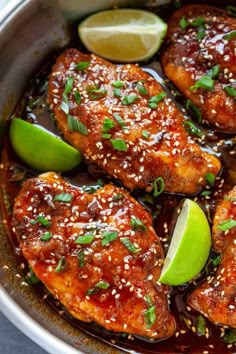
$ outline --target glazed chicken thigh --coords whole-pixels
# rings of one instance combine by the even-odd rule
[[[191,100],[201,113],[203,118],[213,125],[217,130],[227,132],[236,132],[236,102],[235,98],[236,82],[236,53],[235,49],[236,43],[236,19],[229,17],[226,11],[215,7],[201,4],[202,5],[189,5],[182,7],[171,16],[168,22],[168,30],[165,49],[162,56],[162,63],[165,74],[187,98]]]
[[[13,218],[13,230],[17,236],[22,252],[37,276],[49,290],[67,309],[75,318],[88,322],[94,321],[109,330],[134,334],[154,338],[167,338],[175,332],[175,321],[168,309],[167,297],[169,288],[157,282],[159,278],[163,262],[163,252],[160,242],[152,226],[152,218],[138,202],[133,199],[125,190],[111,185],[106,185],[92,194],[86,193],[83,189],[72,186],[54,173],[48,173],[38,177],[27,180],[15,202]]]
[[[236,328],[236,185],[227,195],[218,206],[215,215],[213,229],[213,246],[216,251],[222,253],[222,259],[215,275],[211,277],[198,288],[190,295],[189,302],[192,307],[202,313],[214,323],[228,326]]]
[[[68,142],[82,152],[89,163],[93,163],[105,173],[120,180],[128,189],[141,188],[151,191],[156,178],[162,177],[164,181],[164,189],[169,192],[173,192],[190,194],[198,192],[202,186],[206,184],[205,176],[209,171],[215,175],[220,171],[220,163],[216,157],[202,150],[186,132],[183,125],[184,119],[182,115],[167,97],[159,83],[137,65],[116,66],[94,55],[83,54],[75,49],[68,49],[59,56],[50,75],[48,101],[56,119],[59,128]]]

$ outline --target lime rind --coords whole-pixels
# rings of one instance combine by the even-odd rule
[[[87,18],[78,26],[78,30],[80,38],[83,43],[88,50],[107,59],[119,62],[133,62],[142,61],[150,58],[157,52],[161,45],[162,41],[166,34],[167,30],[167,24],[155,14],[143,10],[123,9],[116,10],[109,10],[100,12],[92,15]],[[137,52],[137,46],[140,46],[139,50]],[[105,44],[109,42],[109,47]]]
[[[206,216],[198,204],[189,199],[185,199],[181,212],[176,224],[169,249],[165,260],[159,282],[175,286],[183,284],[191,280],[199,274],[205,265],[209,256],[211,247],[211,234],[209,225]]]
[[[50,132],[36,125],[35,125],[16,117],[12,119],[10,130],[10,138],[12,146],[17,155],[28,165],[32,168],[42,172],[51,171],[59,172],[68,171],[77,166],[81,162],[82,156],[79,151],[74,148]]]

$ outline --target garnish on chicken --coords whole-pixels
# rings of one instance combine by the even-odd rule
[[[118,332],[124,332],[154,338],[168,338],[175,332],[175,320],[169,311],[167,298],[169,289],[157,282],[163,262],[163,251],[159,240],[152,226],[152,219],[145,209],[124,190],[112,185],[106,185],[92,194],[86,193],[83,189],[74,187],[65,181],[58,175],[52,172],[26,181],[15,203],[13,219],[13,230],[17,236],[23,253],[33,271],[49,290],[67,309],[75,318],[88,322],[95,321],[106,329]]]
[[[195,110],[199,108],[199,114],[219,131],[228,132],[236,132],[236,102],[235,98],[236,94],[236,54],[235,50],[236,38],[236,19],[230,17],[226,11],[215,7],[201,4],[202,5],[188,5],[181,8],[174,13],[170,18],[168,24],[168,30],[165,49],[162,56],[162,64],[166,75],[177,87],[195,106]]]
[[[57,121],[59,128],[68,142],[82,152],[88,162],[96,164],[104,173],[120,180],[128,189],[141,188],[151,192],[155,180],[160,177],[164,179],[164,190],[170,192],[192,194],[198,192],[202,186],[206,184],[205,176],[209,171],[215,175],[220,171],[220,162],[216,157],[202,150],[185,131],[183,116],[172,103],[158,82],[152,77],[146,73],[137,65],[116,66],[94,55],[83,54],[75,49],[68,49],[58,57],[50,76],[48,101]]]

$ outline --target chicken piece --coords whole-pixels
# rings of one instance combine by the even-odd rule
[[[221,202],[216,209],[213,228],[213,245],[214,249],[222,254],[222,259],[215,275],[205,282],[190,295],[189,304],[195,309],[207,317],[216,324],[225,325],[236,328],[236,225],[236,211],[236,185]],[[226,229],[231,226],[227,231],[223,231],[218,227],[222,227],[223,225]]]
[[[165,95],[161,86],[137,65],[126,65],[118,67],[94,55],[83,54],[75,49],[68,49],[58,57],[50,76],[48,101],[57,121],[59,128],[68,142],[81,151],[88,161],[97,165],[102,171],[111,176],[119,179],[128,189],[144,188],[148,191],[152,190],[155,179],[161,176],[164,180],[165,190],[169,192],[185,193],[189,194],[196,193],[205,182],[205,176],[208,171],[216,175],[220,168],[220,163],[217,158],[210,154],[202,151],[200,148],[186,132],[183,126],[183,116]],[[164,94],[162,100],[160,95]]]
[[[236,132],[236,103],[235,98],[226,92],[224,88],[232,86],[236,89],[235,81],[236,75],[236,62],[235,41],[236,19],[229,17],[226,11],[215,7],[201,4],[202,5],[186,5],[175,12],[170,18],[168,24],[168,30],[165,49],[162,56],[162,63],[165,74],[187,98],[191,100],[200,111],[204,119],[214,126],[217,130],[225,132]],[[204,76],[209,76],[212,69],[219,64],[219,76],[217,73],[214,79],[214,87],[211,89],[200,88],[192,90],[190,89],[198,80]]]
[[[92,194],[87,194],[83,189],[74,187],[66,182],[59,176],[51,172],[26,181],[15,203],[13,217],[13,229],[18,239],[23,253],[36,275],[46,286],[49,290],[68,310],[75,318],[88,322],[94,321],[109,330],[134,334],[154,338],[167,338],[175,332],[175,321],[168,309],[167,295],[169,290],[166,286],[157,283],[163,262],[163,252],[160,242],[152,226],[152,219],[145,209],[124,190],[112,185],[107,185]]]

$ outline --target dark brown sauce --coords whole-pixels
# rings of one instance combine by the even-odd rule
[[[75,319],[49,294],[46,300],[57,311],[64,311],[63,315],[72,325],[81,329],[93,336],[123,350],[141,353],[200,353],[204,352],[218,354],[235,352],[235,345],[230,348],[222,342],[219,327],[206,320],[206,324],[209,330],[209,338],[194,333],[193,329],[199,314],[193,311],[187,311],[186,302],[188,294],[203,281],[205,277],[214,271],[210,260],[216,256],[213,250],[208,263],[196,281],[172,289],[170,310],[175,316],[177,324],[177,332],[186,331],[178,336],[157,342],[152,342],[144,338],[130,337],[126,334],[115,334],[93,323],[84,323]],[[230,151],[236,151],[236,139],[231,135],[226,135],[214,132],[209,126],[201,127],[207,138],[200,144],[206,149],[210,151],[221,141],[217,154],[222,163],[223,169],[220,177],[218,177],[213,188],[206,189],[212,194],[208,197],[198,195],[197,200],[206,213],[211,224],[217,202],[221,199],[223,194],[232,188],[236,183],[236,170],[235,155],[230,155]],[[17,158],[10,145],[8,134],[6,134],[4,139],[1,159],[4,169],[0,171],[0,177],[1,189],[0,193],[2,214],[6,222],[7,233],[18,258],[19,266],[24,260],[16,240],[11,232],[11,211],[15,198],[19,192],[23,180],[37,175],[37,171],[29,169]],[[17,106],[13,115],[41,125],[59,136],[53,117],[49,111],[47,103],[47,78],[53,62],[59,53],[55,53],[55,57],[49,59],[32,80]],[[154,224],[157,234],[163,241],[163,247],[165,252],[167,251],[179,206],[183,196],[173,195],[164,193],[156,199],[150,196],[148,200],[144,191],[135,191],[131,193],[153,216]],[[80,185],[97,185],[98,177],[103,178],[104,182],[109,181],[105,176],[101,176],[99,171],[92,165],[88,166],[82,164],[76,169],[62,175],[73,184]],[[175,100],[177,105],[183,109],[185,102],[182,96],[177,96],[167,81],[165,88]],[[157,70],[160,76],[164,78],[158,59],[142,65]],[[35,285],[42,295],[49,293],[40,283]],[[78,48],[77,41],[70,45]],[[165,222],[168,226],[168,232],[163,227]],[[113,181],[113,183],[120,185],[120,181]],[[189,319],[192,325],[187,324]],[[85,50],[82,46],[78,49]],[[222,187],[222,179],[225,179]]]

